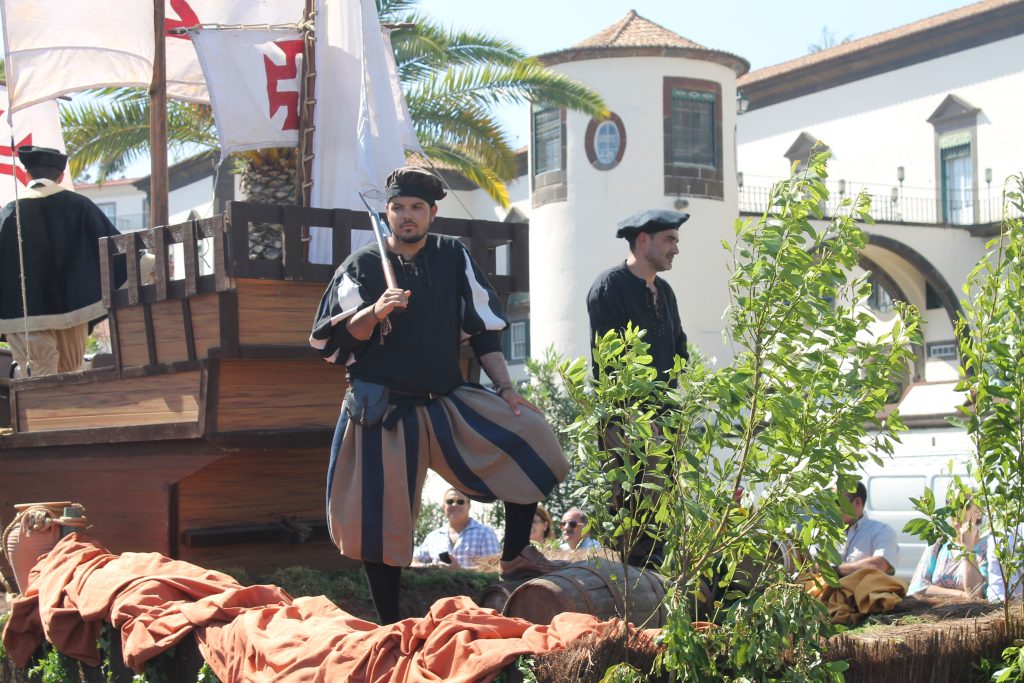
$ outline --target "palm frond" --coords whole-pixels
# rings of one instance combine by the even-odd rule
[[[491,112],[479,107],[467,107],[451,110],[438,106],[436,102],[422,102],[410,101],[410,109],[418,139],[424,148],[433,147],[458,148],[489,166],[496,176],[504,180],[512,179],[515,175],[514,151],[511,147],[506,134]]]
[[[442,166],[458,172],[485,191],[490,197],[504,208],[508,208],[510,204],[507,186],[493,172],[487,165],[460,148],[453,148],[442,145],[423,145],[425,152],[430,159]]]
[[[61,108],[61,120],[73,176],[81,176],[87,169],[94,168],[99,183],[122,170],[149,152],[149,100],[130,96],[119,99],[104,101],[97,100],[81,101]],[[216,148],[217,140],[209,107],[172,100],[168,106],[169,149],[180,151],[198,147]]]
[[[481,67],[450,67],[442,77],[422,81],[409,85],[407,99],[435,99],[452,108],[465,102],[484,107],[505,103],[519,103],[530,102],[537,105],[565,108],[582,112],[597,118],[608,117],[608,110],[600,96],[584,84],[545,67],[535,60],[526,60],[512,67],[486,65]]]
[[[406,17],[406,22],[414,24],[413,28],[396,30],[391,37],[400,78],[405,82],[414,81],[446,69],[450,66],[496,64],[511,66],[529,58],[515,43],[483,33],[460,31],[442,27],[423,16],[414,14]]]
[[[395,23],[400,21],[400,16],[408,12],[418,4],[420,0],[376,0],[376,7],[381,23]]]

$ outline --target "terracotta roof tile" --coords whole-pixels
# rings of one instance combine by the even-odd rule
[[[739,79],[738,85],[741,87],[774,77],[784,73],[826,62],[832,59],[898,41],[914,34],[957,22],[976,15],[982,14],[996,8],[1017,3],[1022,0],[985,0],[911,23],[845,43],[778,64],[752,71]]]
[[[689,40],[664,27],[638,15],[635,10],[630,10],[624,18],[593,36],[573,45],[571,49],[588,48],[629,47],[674,47],[706,49],[704,46]]]

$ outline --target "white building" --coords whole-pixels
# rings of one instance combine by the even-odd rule
[[[573,112],[534,110],[528,162],[511,189],[515,219],[527,218],[531,228],[531,347],[535,355],[552,343],[565,355],[584,356],[589,353],[585,295],[595,275],[625,257],[625,243],[613,237],[615,222],[642,208],[684,208],[692,217],[681,229],[681,253],[667,277],[679,299],[684,328],[707,355],[729,358],[721,340],[726,277],[721,239],[731,239],[733,221],[741,215],[760,215],[773,182],[783,178],[819,144],[832,150],[829,185],[834,200],[865,190],[872,195],[875,225],[865,227],[869,240],[860,266],[872,273],[876,287],[869,305],[884,322],[894,299],[906,300],[922,310],[925,339],[907,379],[898,408],[913,431],[904,438],[903,460],[870,475],[869,509],[898,526],[912,514],[907,495],[918,493],[926,480],[941,488],[938,471],[921,471],[921,464],[965,459],[969,450],[963,430],[949,427],[946,419],[964,399],[954,391],[958,356],[953,326],[966,277],[999,227],[1003,178],[1024,169],[1024,1],[988,0],[750,73],[744,59],[698,45],[632,12],[610,28],[567,49],[540,56],[545,63],[591,86],[603,96],[615,117],[603,124]],[[913,539],[902,537],[907,546],[900,569],[905,574],[917,558]],[[465,206],[483,205],[481,190],[463,192]],[[490,203],[475,215],[504,218]]]

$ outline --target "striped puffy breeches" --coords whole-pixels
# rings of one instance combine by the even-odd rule
[[[414,527],[427,468],[431,468],[459,490],[478,502],[502,501],[526,504],[542,501],[568,473],[568,462],[544,417],[522,406],[517,417],[506,401],[493,392],[474,385],[463,385],[448,395],[412,409],[400,419],[394,429],[362,427],[348,420],[343,409],[328,471],[327,516],[332,539],[346,557],[402,567],[411,562]]]

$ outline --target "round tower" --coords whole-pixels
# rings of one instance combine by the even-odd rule
[[[687,211],[691,217],[680,229],[680,251],[671,270],[661,274],[672,286],[678,298],[683,326],[689,337],[707,356],[728,356],[722,340],[722,313],[727,303],[725,257],[721,241],[730,240],[738,213],[735,145],[737,80],[750,66],[740,57],[699,45],[630,11],[620,22],[569,48],[540,56],[542,62],[600,92],[613,116],[601,122],[579,113],[535,108],[531,113],[530,167],[531,199],[530,231],[531,349],[537,357],[552,343],[562,355],[589,357],[589,328],[585,296],[597,274],[626,259],[627,243],[614,237],[616,222],[639,210],[653,208]]]

